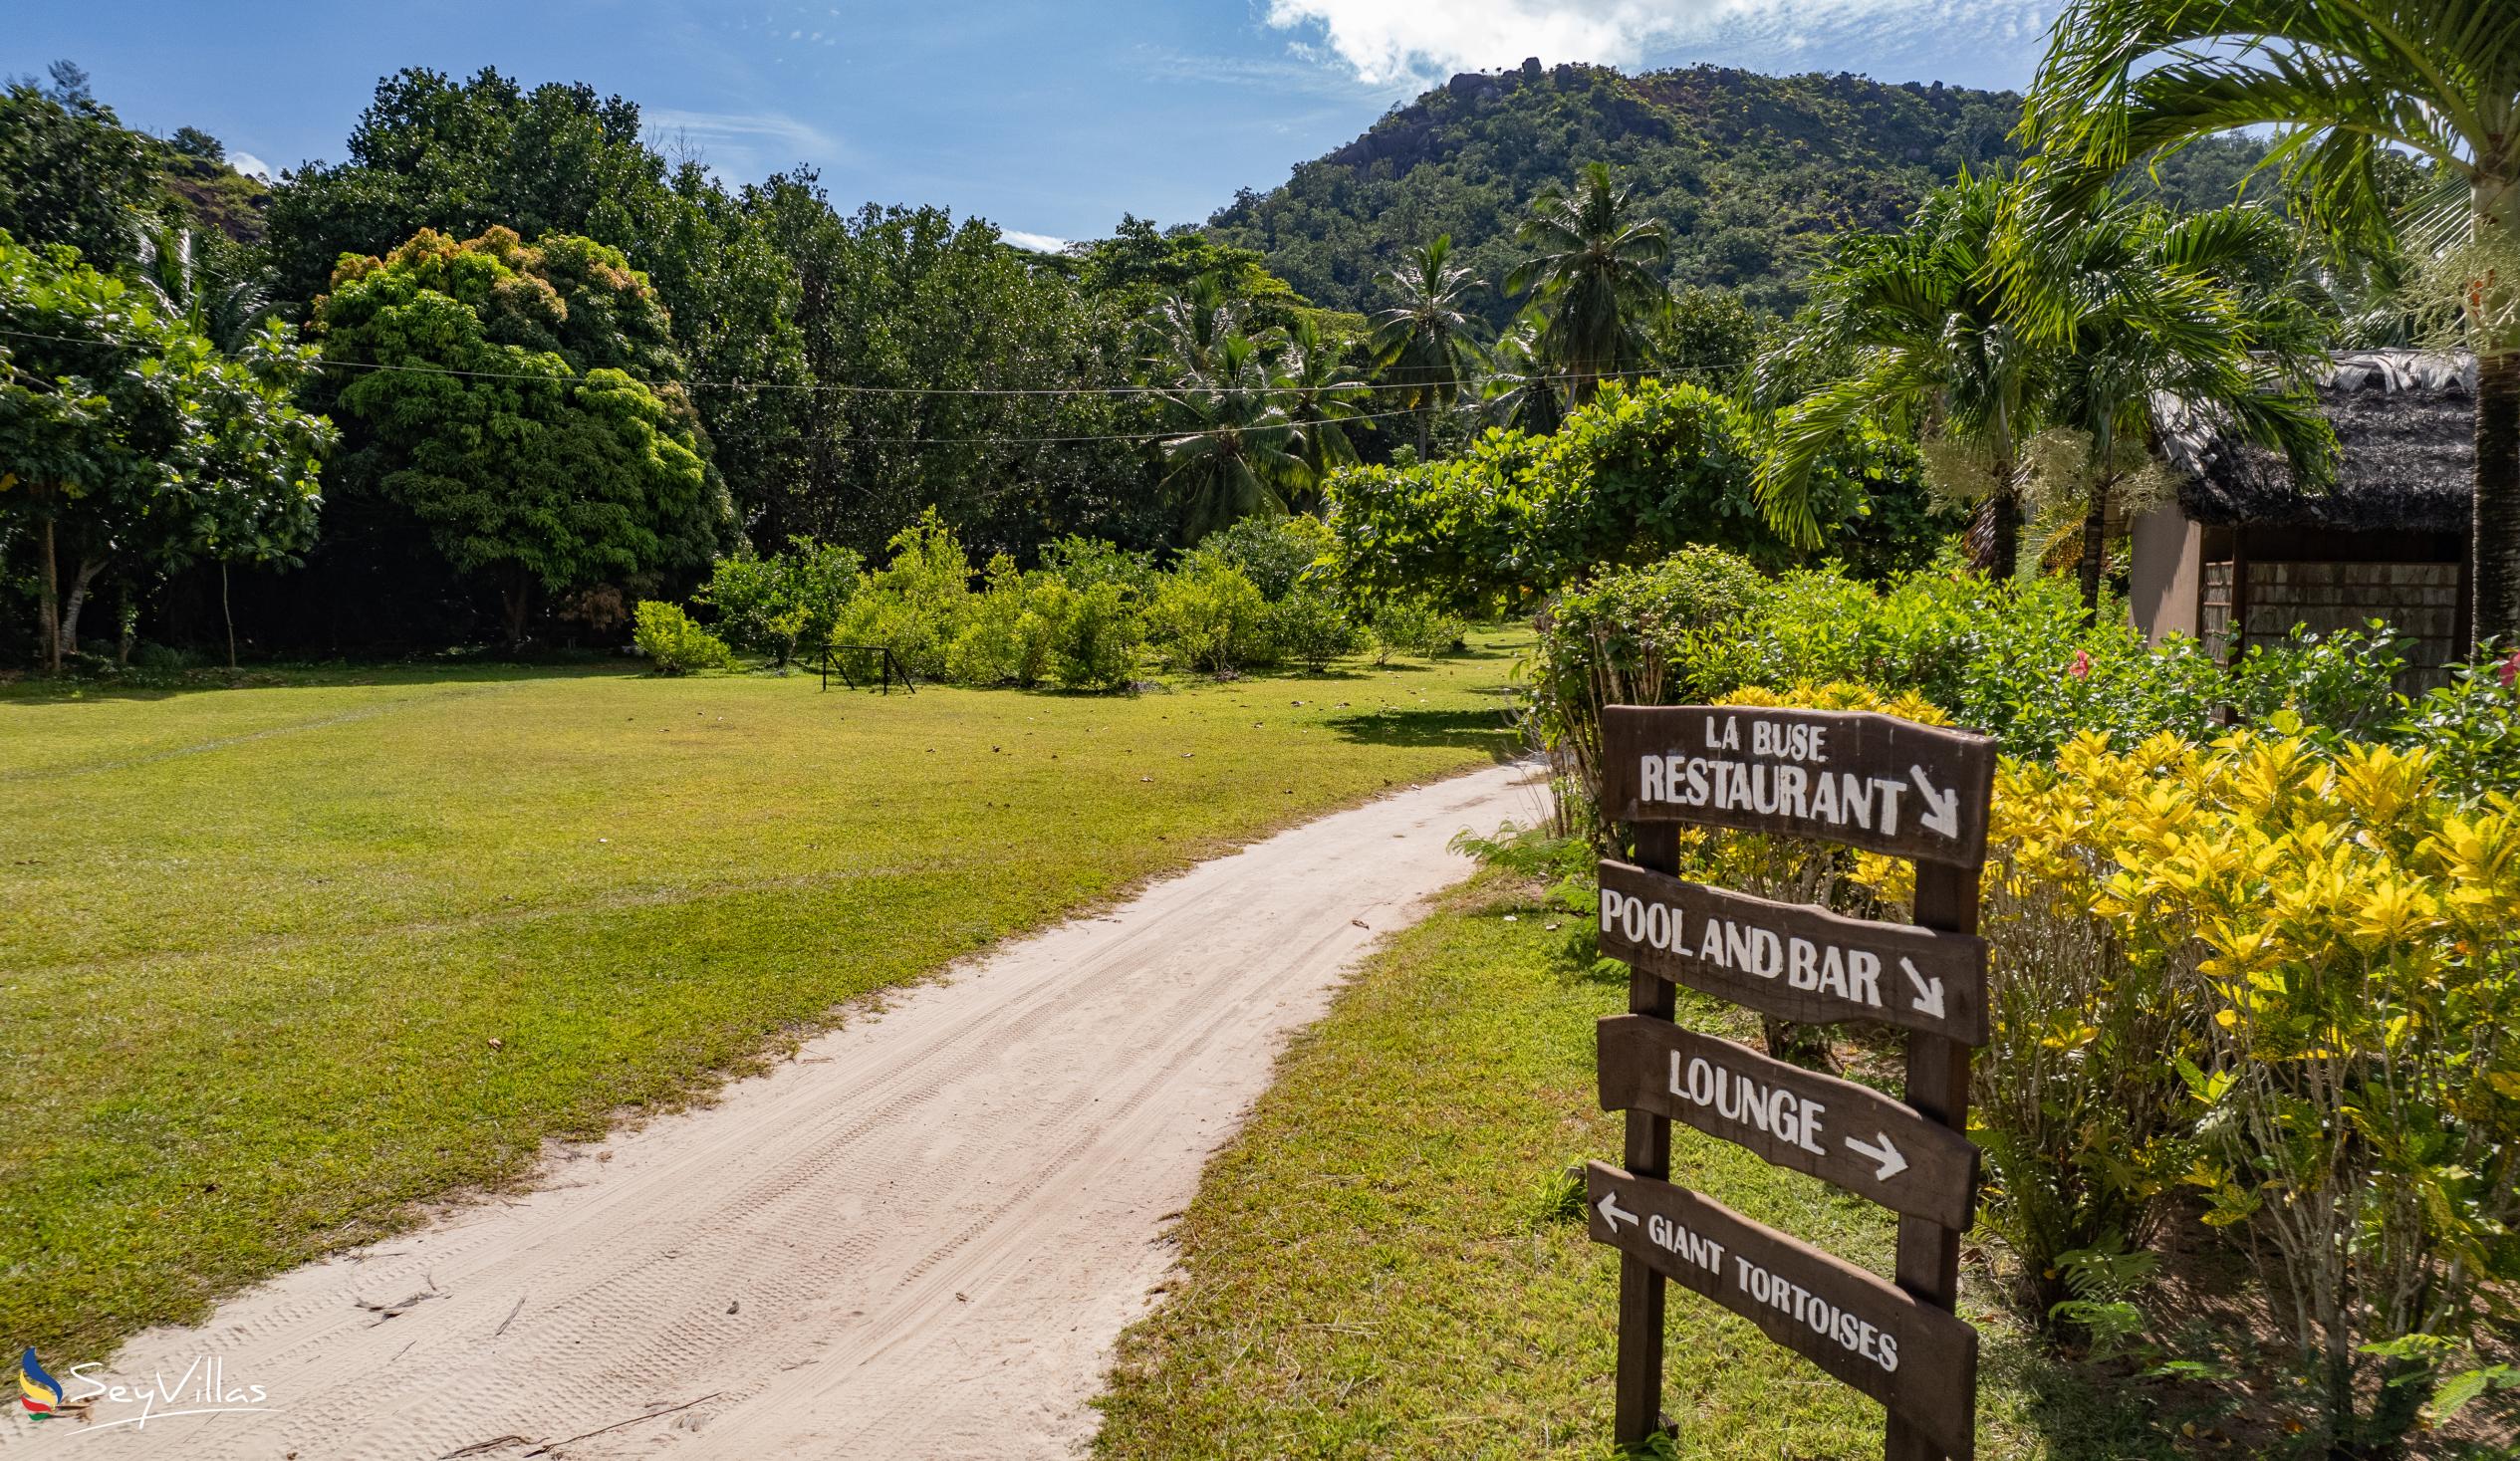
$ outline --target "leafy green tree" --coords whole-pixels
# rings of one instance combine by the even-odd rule
[[[1754,474],[1763,449],[1764,423],[1754,410],[1697,384],[1646,379],[1634,385],[1613,381],[1545,438],[1491,428],[1458,458],[1401,467],[1357,467],[1339,473],[1331,482],[1323,575],[1359,603],[1421,600],[1464,612],[1489,611],[1558,590],[1606,565],[1648,562],[1689,544],[1719,545],[1780,569],[1814,556],[1772,530],[1754,496]],[[1909,509],[1918,493],[1902,451],[1876,426],[1816,457],[1811,485],[1813,509],[1833,530],[1816,548],[1835,556],[1868,546],[1883,570],[1908,567],[1930,555],[1942,527]]]
[[[1076,279],[1086,292],[1133,318],[1145,315],[1163,301],[1188,291],[1203,279],[1265,324],[1290,324],[1298,315],[1314,313],[1295,289],[1265,269],[1257,252],[1220,243],[1204,231],[1189,226],[1162,232],[1147,220],[1126,213],[1112,237],[1080,245],[1074,250]]]
[[[1647,349],[1650,366],[1712,385],[1724,385],[1748,379],[1766,336],[1766,326],[1734,290],[1688,287],[1674,289],[1649,326]]]
[[[1570,379],[1571,395],[1578,405],[1590,399],[1602,379],[1643,360],[1645,353],[1644,327],[1661,305],[1661,290],[1651,268],[1669,257],[1669,240],[1660,220],[1641,217],[1633,188],[1616,181],[1608,164],[1594,161],[1582,170],[1572,191],[1552,187],[1535,200],[1516,233],[1516,243],[1532,252],[1506,279],[1507,294],[1533,293],[1546,319],[1540,340],[1543,357]]]
[[[1417,450],[1420,461],[1427,459],[1432,418],[1436,410],[1450,407],[1471,384],[1483,363],[1467,301],[1485,285],[1451,262],[1451,236],[1442,234],[1383,277],[1396,304],[1374,315],[1371,348],[1399,403],[1417,412]]]
[[[76,646],[80,611],[92,583],[106,570],[164,572],[199,561],[291,563],[315,533],[318,460],[333,438],[328,422],[299,408],[295,394],[312,362],[283,326],[266,326],[231,355],[153,309],[146,294],[81,263],[65,248],[31,251],[0,233],[0,547],[21,534],[33,539],[40,565],[39,614],[43,657],[55,669]]]
[[[505,228],[459,243],[426,229],[386,256],[346,259],[314,321],[328,355],[353,365],[336,396],[350,436],[342,474],[346,490],[375,495],[407,513],[455,572],[490,580],[501,594],[510,643],[523,642],[536,590],[554,594],[606,579],[703,566],[734,529],[730,503],[706,464],[693,413],[680,389],[668,319],[649,286],[617,251],[582,237],[555,234],[528,246]]]
[[[2440,186],[2413,233],[2438,298],[2457,318],[2477,354],[2472,623],[2478,638],[2520,639],[2520,14],[2502,0],[2412,0],[2379,7],[2300,0],[2077,0],[2061,16],[2024,116],[2021,132],[2045,157],[2036,230],[2053,233],[2075,228],[2086,205],[2126,163],[2161,147],[2249,127],[2274,126],[2277,137],[2267,156],[2338,242],[2385,246],[2396,235],[2386,197],[2386,153],[2401,150],[2427,162]]]
[[[2003,225],[2006,184],[1992,177],[1970,177],[1930,195],[1901,234],[1854,236],[1842,243],[1838,258],[1814,281],[1815,302],[1757,368],[1766,397],[1819,361],[1852,366],[1778,412],[1772,448],[1759,470],[1757,493],[1770,521],[1790,541],[1816,546],[1825,531],[1810,492],[1813,466],[1869,420],[1886,419],[1915,426],[1930,446],[1942,447],[1944,485],[1978,502],[1968,541],[1973,563],[2000,579],[2014,575],[2020,532],[2020,446],[2035,430],[2053,360],[2025,338],[1991,265]]]
[[[29,245],[66,244],[97,266],[110,268],[128,257],[130,218],[160,202],[146,138],[122,126],[114,112],[87,94],[83,77],[76,87],[43,88],[28,82],[11,82],[0,96],[0,230]]]

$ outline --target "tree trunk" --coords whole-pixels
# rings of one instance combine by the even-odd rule
[[[1991,490],[1976,504],[1966,536],[1968,558],[1978,571],[1999,582],[2008,582],[2016,575],[2020,524],[2018,498],[2004,485]]]
[[[2479,386],[2476,398],[2474,428],[2475,460],[2471,525],[2472,631],[2479,644],[2489,639],[2505,650],[2520,642],[2520,350],[2479,351]]]
[[[78,653],[78,627],[91,583],[105,565],[103,560],[83,559],[66,599],[60,607],[56,657],[56,665],[64,657]]]
[[[2097,621],[2105,554],[2107,507],[2112,484],[2105,480],[2093,488],[2084,526],[2081,562],[2079,567],[2081,591],[2087,622]]]
[[[39,600],[39,615],[43,646],[48,668],[57,674],[62,667],[59,637],[59,590],[55,525],[49,518],[44,527],[43,581]]]
[[[1417,413],[1417,460],[1421,465],[1428,459],[1430,438],[1431,406],[1421,403]]]
[[[229,565],[223,560],[220,565],[221,575],[221,605],[226,637],[228,668],[233,672],[238,668],[236,642],[229,592]]]
[[[126,667],[134,644],[138,610],[130,585],[126,582],[118,614],[118,644],[117,665]]]
[[[2520,309],[2520,281],[2489,276],[2469,283],[2469,306],[2479,371],[2474,427],[2475,459],[2471,524],[2471,626],[2478,642],[2490,639],[2507,650],[2520,642],[2520,330],[2511,320]],[[2520,239],[2520,146],[2506,140],[2499,156],[2481,155],[2471,182],[2472,224],[2483,258],[2508,257]]]
[[[525,642],[525,630],[531,605],[532,582],[527,572],[519,570],[503,594],[510,648],[521,648]]]

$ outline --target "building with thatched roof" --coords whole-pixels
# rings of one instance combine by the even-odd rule
[[[2317,386],[2342,448],[2337,483],[2325,492],[2304,491],[2280,454],[2224,436],[2211,423],[2170,410],[2160,449],[2184,480],[2174,497],[2133,524],[2130,600],[2137,622],[2151,639],[2184,632],[2228,659],[2254,645],[2282,640],[2298,625],[2321,632],[2384,620],[2409,639],[2407,663],[2419,683],[2439,682],[2438,667],[2457,658],[2468,639],[2468,541],[2472,501],[2475,365],[2472,357],[2399,350],[2339,355]]]

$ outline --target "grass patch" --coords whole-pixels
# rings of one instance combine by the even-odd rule
[[[1586,1156],[1618,1157],[1620,1120],[1595,1109],[1594,1022],[1625,1007],[1625,970],[1591,958],[1593,925],[1504,874],[1487,874],[1374,960],[1322,1023],[1294,1042],[1248,1127],[1214,1160],[1178,1229],[1184,1269],[1163,1307],[1124,1337],[1097,1452],[1109,1461],[1241,1457],[1591,1457],[1609,1455],[1617,1256],[1585,1235],[1580,1196],[1560,1175]],[[1672,1289],[1665,1407],[1681,1426],[1677,1454],[1697,1459],[1879,1456],[1882,1410],[1701,1298]],[[1961,1309],[1983,1332],[1980,1455],[2085,1460],[2181,1455],[2212,1446],[2210,1403],[2094,1367],[2052,1360],[1993,1308],[1985,1274],[1970,1272]],[[1753,1217],[1887,1274],[1895,1242],[1892,1216],[1826,1185],[1675,1124],[1673,1176]],[[1682,990],[1680,1019],[1698,1029],[1755,1040],[1755,1019]]]
[[[0,688],[0,924],[8,927],[0,1048],[0,1334],[63,1364],[101,1357],[137,1327],[193,1319],[234,1286],[410,1222],[421,1201],[523,1177],[547,1140],[601,1135],[624,1111],[671,1107],[835,1021],[847,1003],[1304,817],[1513,753],[1498,698],[1520,636],[1486,632],[1468,654],[1428,664],[1182,686],[1128,698],[923,687],[916,695],[818,694],[812,675],[659,680],[609,667],[524,669],[488,665],[257,674],[250,689]]]

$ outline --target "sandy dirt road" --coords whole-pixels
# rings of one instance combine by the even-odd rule
[[[1283,1035],[1314,1019],[1365,948],[1470,869],[1443,846],[1455,832],[1536,818],[1540,794],[1521,768],[1492,768],[1326,818],[1159,883],[1124,906],[1010,945],[809,1045],[793,1063],[728,1089],[719,1103],[563,1156],[539,1189],[265,1284],[229,1302],[203,1328],[138,1336],[102,1377],[139,1385],[215,1359],[220,1389],[265,1388],[267,1412],[177,1416],[101,1430],[138,1407],[99,1402],[91,1423],[0,1421],[0,1450],[27,1455],[333,1461],[337,1458],[865,1458],[869,1459],[1069,1457],[1087,1444],[1110,1347],[1171,1263],[1165,1221],[1188,1202],[1201,1166],[1264,1086]]]

